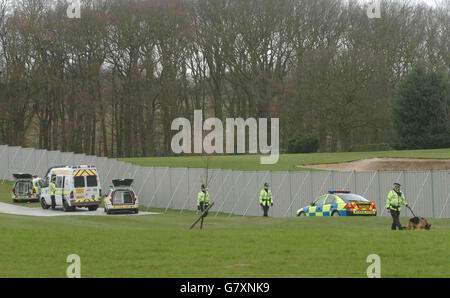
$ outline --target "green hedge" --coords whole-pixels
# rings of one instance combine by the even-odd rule
[[[291,153],[306,153],[317,152],[317,151],[319,147],[319,140],[316,136],[308,134],[299,134],[289,139],[288,148],[288,152]]]

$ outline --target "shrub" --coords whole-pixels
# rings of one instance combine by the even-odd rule
[[[288,145],[288,152],[291,153],[306,153],[317,152],[317,151],[319,147],[319,140],[316,136],[308,134],[298,134],[290,139]]]

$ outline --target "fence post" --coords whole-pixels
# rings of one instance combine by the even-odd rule
[[[379,206],[382,206],[381,189],[380,180],[380,172],[381,171],[377,170],[378,190],[378,198]],[[378,209],[381,207],[376,208]]]
[[[330,170],[331,178],[331,189],[335,189],[334,182],[334,171],[332,170]]]
[[[407,190],[406,179],[406,175],[404,170],[402,170],[403,180],[404,190],[405,194]],[[403,208],[406,212],[406,216],[408,216],[408,208]]]
[[[290,205],[289,210],[293,210],[291,209],[292,203],[292,198],[291,183],[292,185],[291,181],[292,179],[291,175],[292,177],[292,172],[289,172],[289,197]],[[292,216],[292,212],[291,211],[290,216]]]
[[[433,171],[430,170],[430,174],[431,190],[431,195],[432,211],[432,215],[434,219],[435,216],[435,212],[434,195],[434,184],[433,175]]]

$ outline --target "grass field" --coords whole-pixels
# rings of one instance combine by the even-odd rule
[[[75,253],[81,257],[81,277],[329,277],[366,277],[366,259],[369,254],[378,254],[381,259],[381,277],[450,277],[450,219],[432,219],[433,229],[429,231],[389,231],[390,219],[385,217],[365,218],[274,218],[227,216],[208,217],[205,222],[205,230],[187,230],[196,216],[194,212],[186,212],[180,215],[176,210],[160,215],[121,217],[113,216],[105,217],[81,216],[59,217],[29,217],[0,214],[0,277],[65,277],[67,255]]]
[[[415,150],[380,151],[372,152],[351,152],[329,153],[288,154],[284,154],[280,155],[278,162],[272,165],[261,165],[259,155],[238,155],[216,156],[211,156],[209,168],[216,168],[240,170],[261,170],[284,171],[304,171],[308,169],[295,167],[298,165],[346,162],[369,158],[381,158],[385,157],[400,158],[427,158],[450,159],[450,148],[445,149]],[[206,167],[206,158],[199,156],[195,156],[185,157],[179,156],[175,157],[133,158],[122,158],[120,160],[143,166],[175,167],[182,168],[186,167],[195,168],[202,168]]]

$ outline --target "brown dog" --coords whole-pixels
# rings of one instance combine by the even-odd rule
[[[408,223],[408,230],[415,229],[423,229],[430,230],[431,224],[430,224],[422,217],[414,217],[410,219]]]

